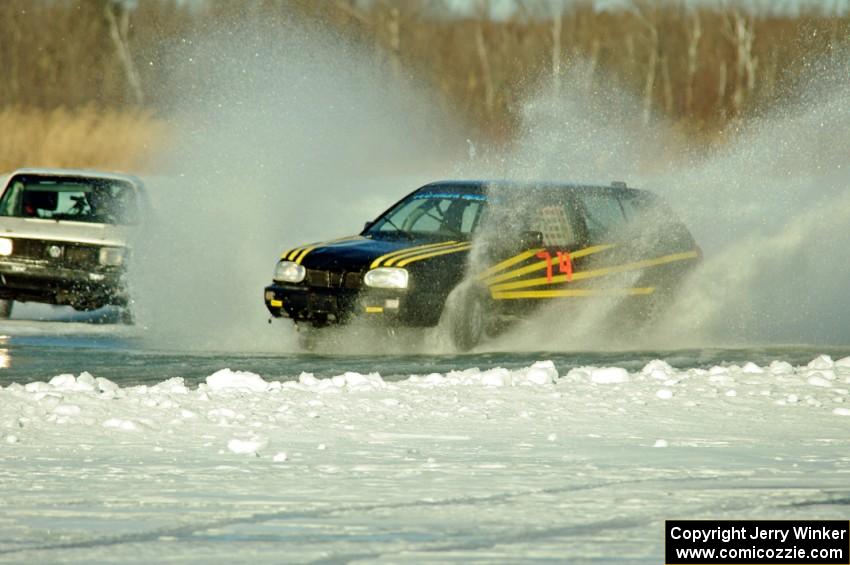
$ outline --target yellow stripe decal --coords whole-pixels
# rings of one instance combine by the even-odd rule
[[[281,259],[284,260],[294,261],[299,264],[309,252],[319,247],[335,243],[358,239],[361,237],[359,236],[350,236],[319,242],[297,247],[293,249],[286,251],[281,255]],[[300,258],[296,259],[300,254]]]
[[[278,300],[272,299],[270,302],[270,306],[275,307],[281,307],[284,305],[283,304],[282,300]]]
[[[300,247],[292,249],[286,251],[282,253],[280,259],[283,260],[291,260],[290,257],[291,254],[294,258],[294,255],[297,251],[301,249]]]
[[[594,278],[657,266],[673,262],[697,258],[699,254],[695,251],[669,255],[654,259],[640,261],[617,266],[586,271],[573,272],[572,277],[572,282]],[[556,275],[550,280],[545,277],[530,279],[503,284],[493,285],[490,289],[495,292],[559,283],[567,282],[567,275]]]
[[[519,277],[523,275],[543,269],[547,268],[547,261],[543,260],[513,271],[509,271],[505,273],[491,277],[486,283],[490,285]],[[575,259],[597,253],[614,247],[614,245],[608,244],[584,248],[570,253],[570,258]],[[576,279],[574,274],[573,279]]]
[[[366,313],[383,313],[384,309],[383,307],[376,307],[367,306],[365,309]]]
[[[372,263],[372,268],[374,268],[383,261],[383,266],[391,266],[397,261],[408,256],[415,255],[421,252],[438,249],[446,248],[458,244],[456,241],[450,241],[431,244],[414,246],[392,252],[377,259]]]
[[[453,253],[470,250],[472,246],[471,242],[470,243],[459,244],[451,248],[438,250],[423,254],[421,254],[406,258],[398,263],[398,267],[403,267],[413,262]]]
[[[482,280],[498,272],[508,268],[529,258],[535,255],[543,249],[532,249],[510,258],[490,267],[477,275],[478,280]]]
[[[654,287],[640,287],[636,288],[589,289],[549,290],[525,291],[491,292],[493,299],[498,300],[523,299],[541,299],[563,297],[617,296],[628,295],[647,295],[651,294],[655,291]]]

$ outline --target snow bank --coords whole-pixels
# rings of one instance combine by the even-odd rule
[[[580,367],[561,372],[548,360],[522,368],[473,369],[412,375],[401,381],[386,380],[378,373],[345,372],[325,379],[306,373],[284,379],[224,368],[195,387],[176,376],[152,386],[119,386],[103,376],[84,373],[0,388],[0,462],[5,498],[14,506],[4,512],[33,547],[42,547],[47,536],[79,536],[79,524],[103,524],[96,539],[113,539],[116,530],[149,532],[154,518],[165,532],[177,522],[194,519],[200,532],[215,524],[227,535],[267,534],[268,523],[249,524],[241,516],[285,512],[290,539],[327,531],[336,547],[352,548],[338,536],[340,522],[351,532],[363,531],[363,520],[385,520],[378,529],[417,519],[416,530],[454,529],[492,510],[512,525],[526,523],[539,514],[542,491],[553,508],[563,510],[556,521],[567,525],[577,518],[597,525],[626,511],[639,523],[647,516],[686,515],[727,502],[729,489],[703,489],[695,500],[665,496],[689,479],[711,477],[733,489],[757,476],[788,489],[779,497],[773,488],[735,490],[757,512],[778,519],[800,512],[793,497],[813,496],[813,484],[839,490],[846,482],[850,397],[850,361],[820,357],[798,368],[783,362],[678,369],[658,359],[633,372],[621,367]],[[373,508],[377,500],[399,505],[396,510],[335,513],[336,508]],[[67,519],[32,520],[33,508],[62,513]],[[447,500],[452,512],[415,510],[418,503],[428,505]],[[166,541],[157,540],[142,561],[155,560]],[[78,561],[96,561],[103,555],[81,548]],[[221,525],[226,512],[239,512],[236,526]],[[22,555],[20,561],[36,561],[44,555]],[[300,521],[286,513],[308,510]],[[506,529],[493,529],[496,545]],[[140,504],[124,504],[127,492]],[[445,515],[466,512],[446,523]],[[136,543],[119,545],[135,552]],[[457,504],[468,496],[475,504]]]

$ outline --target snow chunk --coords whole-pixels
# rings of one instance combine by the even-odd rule
[[[660,399],[669,399],[673,397],[674,395],[673,391],[672,391],[668,389],[659,389],[656,393],[656,397]]]
[[[9,444],[15,444],[19,442],[19,438],[17,436],[10,434],[5,437],[5,442]]]
[[[267,443],[265,440],[257,438],[244,440],[236,438],[233,438],[228,442],[227,447],[230,451],[236,454],[245,454],[256,455],[259,450],[265,447]]]
[[[807,368],[816,370],[820,370],[833,369],[834,363],[830,356],[826,355],[820,355],[809,363],[808,362]]]
[[[780,375],[791,374],[794,370],[792,365],[786,362],[782,361],[774,361],[769,365],[768,369],[772,374],[776,375]]]
[[[151,388],[152,391],[161,393],[178,394],[184,394],[188,393],[183,377],[173,377],[157,384]],[[209,384],[209,379],[213,376],[208,377],[207,381]],[[212,387],[215,391],[215,387],[211,386]],[[212,376],[218,375],[217,373]]]
[[[35,393],[42,392],[46,392],[52,390],[53,388],[50,384],[43,382],[31,382],[24,385],[24,389],[28,392]]]
[[[675,370],[667,363],[661,360],[653,360],[646,364],[641,371],[642,374],[658,380],[667,380],[671,375],[675,374]]]
[[[512,383],[510,372],[503,368],[495,368],[482,373],[480,379],[481,384],[485,386],[502,387]]]
[[[72,404],[59,404],[53,408],[52,412],[57,415],[62,416],[76,416],[81,413],[81,409],[79,406]]]
[[[850,408],[846,408],[841,407],[833,409],[832,413],[835,415],[842,416],[850,416]]]
[[[269,384],[258,375],[254,373],[243,371],[233,371],[229,369],[222,369],[211,375],[206,378],[206,383],[213,391],[236,390],[247,390],[255,392],[262,392],[266,391]]]
[[[124,431],[137,431],[138,428],[134,422],[128,420],[124,420],[119,418],[111,418],[102,423],[103,428],[111,428],[118,429]]]
[[[742,368],[742,372],[746,374],[763,374],[764,370],[753,362],[747,362]]]
[[[653,446],[655,448],[664,448],[668,447],[668,443],[666,440],[662,439],[657,439]]]
[[[95,378],[95,383],[98,389],[102,392],[114,392],[118,390],[119,386],[115,383],[108,379],[101,377]]]
[[[58,389],[63,390],[74,390],[76,386],[76,379],[74,375],[68,374],[62,374],[53,377],[49,382],[50,385]]]
[[[96,381],[94,377],[88,372],[83,372],[77,379],[77,390],[84,391],[94,391],[96,387]]]
[[[286,452],[280,452],[275,455],[274,454],[273,460],[274,462],[279,463],[286,462],[288,458],[288,456]]]
[[[629,380],[628,372],[624,368],[608,367],[603,368],[593,368],[591,371],[591,381],[598,384],[610,384],[623,383]]]
[[[525,370],[524,377],[529,383],[540,385],[552,384],[558,377],[558,373],[553,362],[550,360],[535,362],[531,367]]]
[[[815,373],[806,380],[809,385],[820,387],[832,387],[831,383],[826,379],[822,377],[820,373]]]
[[[839,359],[834,364],[836,368],[850,369],[850,356]]]

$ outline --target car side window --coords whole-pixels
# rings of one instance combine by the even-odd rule
[[[577,242],[576,231],[569,208],[569,203],[560,203],[540,206],[535,217],[529,224],[530,230],[542,233],[544,246],[566,248],[572,246]]]
[[[476,228],[479,219],[483,210],[483,206],[481,202],[471,202],[464,206],[461,218],[461,224],[460,231],[465,234],[470,234]]]
[[[583,190],[578,195],[585,209],[585,223],[590,241],[595,242],[603,241],[613,232],[621,229],[625,222],[625,217],[622,209],[614,193],[607,191]]]

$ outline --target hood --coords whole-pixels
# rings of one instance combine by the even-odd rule
[[[373,239],[361,236],[356,236],[348,238],[313,244],[292,249],[283,253],[281,258],[293,261],[311,269],[330,270],[363,271],[382,266],[405,266],[399,263],[415,258],[418,260],[427,258],[437,253],[444,254],[467,250],[470,246],[469,242],[448,241],[438,242],[431,240],[393,240]]]
[[[127,246],[128,227],[109,224],[103,224],[34,218],[2,217],[0,221],[0,237],[15,237],[33,239],[84,243],[97,245],[120,246]]]

